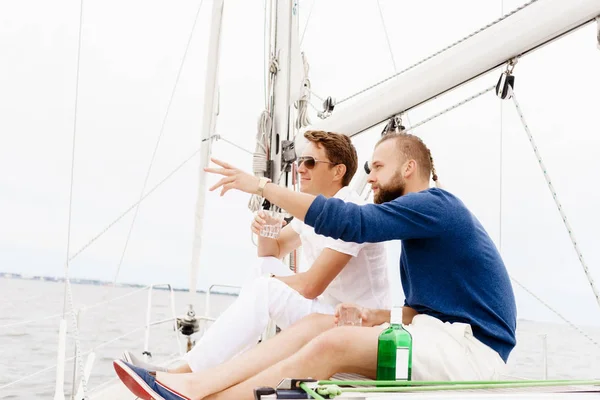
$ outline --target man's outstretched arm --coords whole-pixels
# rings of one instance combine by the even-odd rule
[[[269,183],[264,187],[263,196],[307,224],[314,227],[316,233],[348,242],[362,243],[367,242],[382,242],[390,240],[429,237],[437,235],[443,226],[439,222],[445,215],[440,199],[428,198],[423,201],[421,192],[382,204],[357,205],[333,198],[327,199],[323,196],[316,197],[306,194],[292,191],[275,184]],[[212,159],[217,164],[224,168],[205,168],[206,172],[219,174],[225,176],[219,182],[211,187],[211,191],[221,187],[221,196],[231,189],[235,189],[253,194],[258,191],[259,179],[224,162]]]
[[[206,172],[225,176],[208,190],[212,191],[221,188],[221,196],[231,189],[235,189],[252,194],[256,194],[259,183],[259,178],[249,174],[225,162],[212,158],[211,161],[223,168],[205,168]],[[298,219],[304,222],[304,217],[315,196],[307,194],[292,191],[274,184],[267,184],[262,195],[273,203],[284,209]]]

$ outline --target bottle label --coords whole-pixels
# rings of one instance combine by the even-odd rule
[[[408,380],[409,360],[409,348],[396,348],[396,375],[395,380]]]

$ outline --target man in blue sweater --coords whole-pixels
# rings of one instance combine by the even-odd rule
[[[418,137],[404,133],[386,135],[376,144],[369,177],[376,204],[357,205],[333,198],[296,193],[246,173],[224,162],[213,160],[220,168],[208,168],[207,171],[225,176],[210,190],[221,188],[221,196],[231,189],[260,194],[314,228],[316,233],[350,242],[380,242],[401,239],[402,253],[399,263],[405,302],[403,321],[413,338],[413,380],[480,380],[497,379],[515,344],[516,306],[508,273],[494,244],[480,223],[458,198],[445,190],[429,187],[430,179],[438,182],[430,152]],[[376,373],[378,336],[390,320],[390,310],[363,310],[363,327],[333,327],[331,316],[317,315],[309,316],[281,334],[218,368],[200,375],[178,376],[166,374],[147,375],[145,371],[123,372],[138,380],[194,398],[251,398],[252,387],[273,386],[283,377],[309,377],[325,379],[338,372],[354,372],[374,378]]]

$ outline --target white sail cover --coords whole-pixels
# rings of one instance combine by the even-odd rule
[[[352,136],[402,112],[410,109],[493,69],[498,67],[510,59],[535,49],[568,32],[594,20],[600,13],[600,0],[537,0],[504,19],[494,24],[422,63],[361,95],[355,102],[336,109],[329,118],[314,125],[311,129],[334,131]]]

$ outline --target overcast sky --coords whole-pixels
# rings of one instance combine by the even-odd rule
[[[84,2],[71,233],[71,253],[79,249],[138,199],[200,0],[156,1],[141,0],[89,1]],[[61,276],[66,253],[71,149],[73,131],[79,1],[56,2],[4,0],[0,6],[0,271]],[[570,318],[585,325],[599,321],[598,308],[513,105],[488,94],[416,130],[432,150],[439,177],[447,189],[460,196],[482,222],[500,249],[511,275]],[[600,142],[597,116],[600,91],[600,53],[595,44],[595,26],[590,25],[520,60],[516,68],[516,93],[592,275],[600,282],[600,252],[597,229],[600,224],[597,154]],[[318,95],[342,98],[395,73],[376,1],[318,0],[306,25],[313,0],[300,1],[300,34],[307,26],[302,48],[309,60],[312,88]],[[187,287],[199,160],[196,156],[142,204],[121,268],[119,282],[168,282]],[[220,70],[220,114],[216,132],[248,149],[253,149],[257,119],[264,104],[263,65],[263,1],[226,0]],[[478,29],[523,1],[438,0],[420,1],[380,0],[397,68],[402,69]],[[204,1],[147,186],[151,188],[199,147],[207,44],[211,1]],[[208,194],[200,289],[214,282],[239,284],[256,251],[250,241],[248,195],[231,192],[224,198]],[[71,276],[113,280],[132,218],[132,212],[71,263]],[[408,114],[412,124],[497,82],[497,70]],[[552,315],[516,285],[520,318],[552,319]],[[251,156],[221,141],[213,146],[213,154],[250,171]],[[369,158],[381,126],[355,139],[362,163]],[[397,243],[388,247],[397,303],[402,300],[398,278]]]

